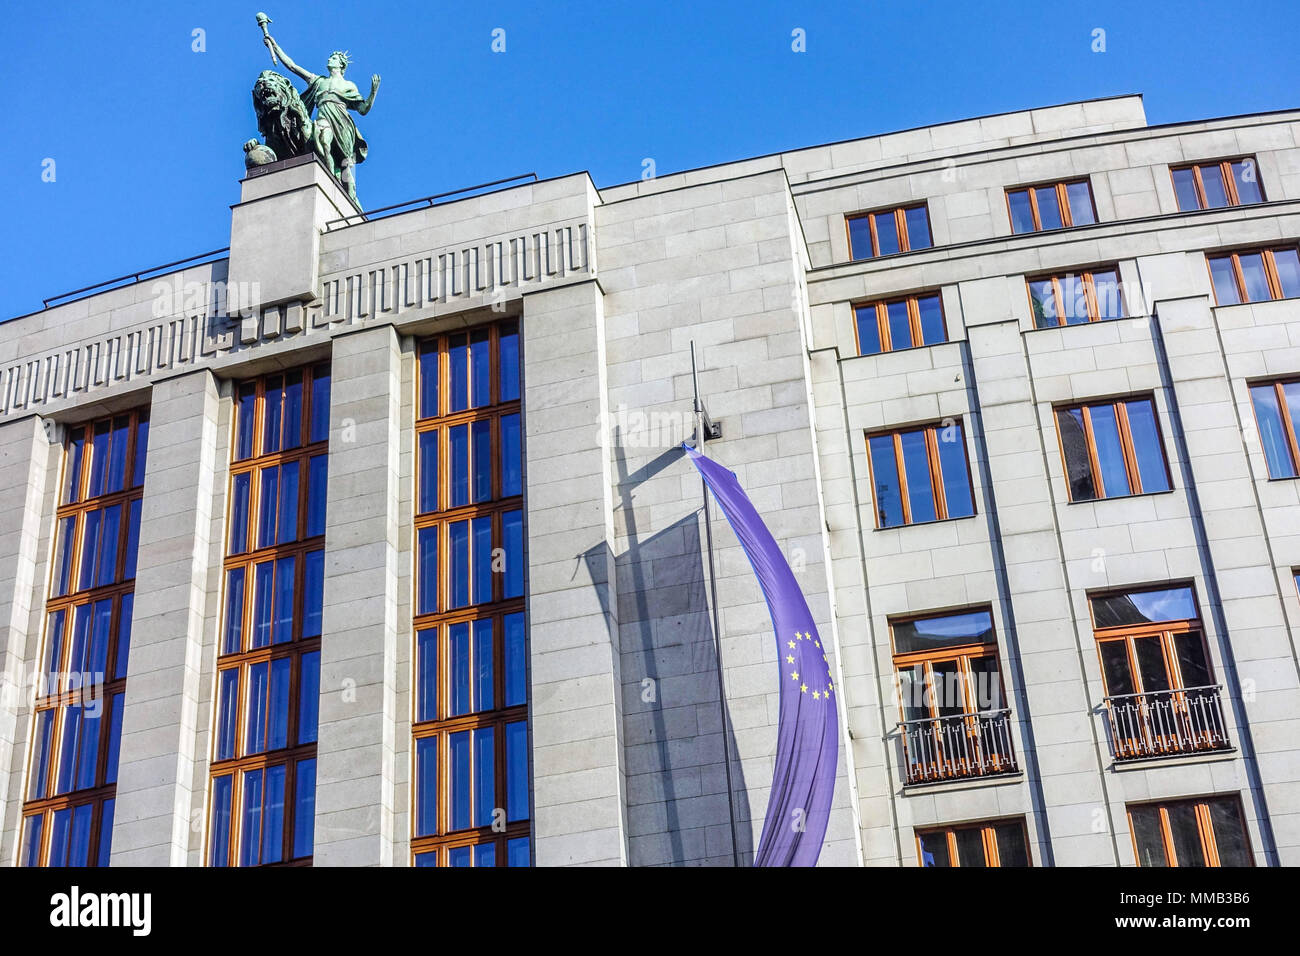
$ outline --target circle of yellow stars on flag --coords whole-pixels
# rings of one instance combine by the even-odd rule
[[[827,655],[822,652],[821,659],[827,668],[825,689],[814,688],[811,693],[814,701],[829,700],[834,690]],[[810,633],[795,632],[794,639],[787,641],[787,646],[790,651],[800,650],[800,657],[805,656],[798,642],[807,642],[813,645],[818,652],[823,650],[819,641],[813,639]],[[809,677],[800,675],[799,670],[791,669],[788,673],[792,680],[800,681],[799,688],[801,694],[809,694]],[[791,653],[785,656],[785,663],[789,665],[796,665],[796,659],[795,654]]]

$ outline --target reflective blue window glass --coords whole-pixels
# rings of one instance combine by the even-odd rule
[[[890,339],[891,350],[904,350],[913,346],[912,336],[907,302],[905,300],[886,304],[886,317]]]
[[[273,546],[276,542],[276,522],[280,466],[268,466],[260,469],[259,478],[260,493],[259,512],[259,528],[257,540],[257,547]]]
[[[132,580],[136,577],[137,567],[137,558],[142,500],[137,499],[129,503],[127,534],[124,556],[124,565],[122,580]]]
[[[284,808],[286,767],[282,765],[267,768],[265,776],[265,790],[261,857],[260,862],[264,864],[279,862],[283,856]]]
[[[946,331],[939,294],[917,297],[917,304],[922,335],[922,345],[932,345],[947,341]]]
[[[503,598],[510,598],[522,596],[524,591],[524,569],[523,524],[522,511],[516,510],[503,513],[501,517],[504,555]]]
[[[451,867],[472,867],[471,847],[456,847],[448,849],[448,865]]]
[[[519,399],[521,382],[519,358],[519,338],[517,325],[511,323],[501,325],[499,335],[499,367],[498,371],[499,387],[499,402],[507,402]]]
[[[107,798],[103,803],[101,814],[99,841],[95,865],[101,867],[110,866],[112,833],[115,810],[115,798]]]
[[[330,400],[331,378],[329,366],[321,366],[314,369],[312,385],[310,439],[312,443],[327,440],[330,426]]]
[[[277,541],[281,544],[290,543],[297,539],[298,533],[299,477],[299,461],[295,460],[287,462],[281,466],[278,511],[278,530]]]
[[[471,712],[473,705],[471,694],[471,631],[469,622],[458,622],[448,626],[449,679],[450,685],[449,716],[457,716]]]
[[[217,696],[218,720],[214,754],[214,760],[232,759],[235,755],[236,733],[239,703],[238,694],[238,683],[239,671],[237,667],[219,671]]]
[[[241,829],[241,843],[240,866],[253,866],[260,863],[262,809],[264,774],[262,769],[244,771],[242,778],[243,802],[243,821]]]
[[[850,243],[851,259],[856,260],[871,258],[874,254],[871,239],[869,218],[865,216],[848,219],[848,227]]]
[[[320,676],[320,651],[315,651],[302,655],[300,666],[298,730],[297,736],[299,744],[311,743],[317,741],[318,727]]]
[[[449,412],[463,411],[468,407],[468,389],[469,379],[468,356],[468,339],[464,333],[450,337],[448,350],[449,392]]]
[[[473,622],[474,692],[474,706],[476,710],[491,710],[495,705],[494,680],[494,636],[493,622],[490,618]]]
[[[293,858],[300,858],[311,856],[313,852],[316,781],[316,759],[312,758],[296,762],[295,771]]]
[[[519,837],[507,841],[507,866],[512,867],[525,867],[530,866],[530,850],[528,837]]]
[[[256,397],[256,384],[246,383],[240,386],[237,397],[235,461],[243,460],[253,456],[254,448]]]
[[[1035,231],[1035,227],[1031,202],[1028,190],[1017,190],[1007,193],[1013,233],[1023,233]]]
[[[501,493],[502,497],[512,497],[522,493],[522,460],[520,416],[517,412],[500,418],[501,437],[502,485]]]
[[[490,500],[492,496],[492,463],[491,422],[486,420],[472,422],[471,429],[472,463],[472,500],[476,503]]]
[[[437,601],[438,545],[437,541],[438,527],[419,528],[417,539],[417,569],[418,581],[417,606],[419,615],[437,611]]]
[[[469,456],[468,425],[463,424],[451,427],[448,431],[449,453],[449,507],[457,507],[469,503]]]
[[[1140,482],[1143,493],[1169,491],[1169,483],[1153,403],[1149,398],[1125,402],[1126,413],[1133,447],[1137,462]]]
[[[937,429],[937,447],[945,499],[947,518],[959,518],[974,515],[973,496],[965,449],[963,429],[959,421]]]
[[[437,680],[438,628],[424,628],[417,632],[417,682],[416,721],[437,719]]]
[[[281,450],[283,391],[283,380],[280,375],[266,379],[263,412],[263,442],[261,453],[265,454]]]
[[[473,519],[471,524],[473,564],[472,583],[472,603],[486,603],[492,601],[492,523],[490,515]]]
[[[286,374],[285,381],[282,435],[283,433],[282,448],[286,450],[300,447],[302,443],[303,374],[299,369]]]
[[[423,514],[437,510],[438,466],[438,430],[432,430],[419,433],[419,486],[418,511]]]
[[[233,776],[227,775],[214,779],[211,818],[211,829],[209,866],[227,866],[229,861],[232,790]]]
[[[246,472],[234,476],[232,483],[232,499],[228,549],[230,554],[234,555],[243,553],[248,550],[248,532],[251,473]]]
[[[435,342],[422,349],[419,356],[419,418],[435,417],[439,414],[438,401],[438,365],[439,355]]]
[[[524,613],[518,612],[504,616],[505,693],[505,706],[513,706],[526,703],[527,697],[526,658]]]
[[[522,721],[506,724],[506,758],[507,820],[512,821],[527,819],[529,812],[527,725]]]
[[[471,334],[470,356],[471,370],[471,407],[483,407],[490,404],[490,333],[487,328],[474,330]]]
[[[1077,226],[1091,224],[1096,221],[1094,213],[1090,185],[1086,181],[1067,184],[1066,190],[1072,225]]]
[[[227,571],[224,635],[222,647],[222,654],[238,653],[242,645],[245,568],[239,567]]]
[[[28,867],[35,867],[40,865],[40,854],[45,816],[42,812],[25,817],[20,860],[20,865]]]
[[[454,830],[467,829],[471,824],[470,734],[468,730],[448,735],[449,767],[450,826]]]
[[[893,527],[903,524],[904,518],[894,443],[892,435],[878,435],[868,439],[878,526],[882,528]]]
[[[424,737],[416,740],[416,836],[426,836],[437,833],[437,737]]]
[[[466,606],[470,601],[469,521],[459,521],[451,523],[448,527],[449,543],[449,594],[448,607],[453,608]]]
[[[905,223],[909,250],[915,250],[925,249],[933,246],[929,226],[927,208],[923,205],[910,208],[904,211]]]
[[[108,784],[117,782],[120,749],[120,743],[124,705],[124,693],[113,694],[110,711],[110,722],[107,742],[104,783]]]
[[[114,679],[122,679],[127,677],[133,617],[133,593],[126,593],[120,598],[120,603],[117,648],[115,652],[115,666]]]
[[[275,585],[276,591],[272,642],[283,643],[292,640],[293,613],[293,600],[295,581],[295,556],[287,556],[275,560]]]
[[[271,663],[268,712],[269,721],[267,749],[280,749],[288,745],[288,726],[290,697],[289,693],[291,668],[291,657],[276,658]]]
[[[95,559],[99,549],[99,532],[102,515],[102,511],[96,510],[85,513],[83,517],[84,527],[81,544],[82,548],[82,556],[78,587],[82,590],[87,590],[94,586]]]
[[[1274,479],[1297,477],[1297,468],[1290,447],[1282,410],[1274,383],[1251,386],[1250,392],[1261,444],[1265,454],[1269,477]]]
[[[84,804],[73,808],[72,819],[67,866],[82,867],[89,865],[90,839],[94,804]]]
[[[492,822],[493,810],[496,805],[495,798],[495,733],[493,727],[473,730],[474,760],[474,826],[489,826]]]
[[[322,632],[323,593],[324,575],[324,550],[317,550],[306,553],[304,557],[304,576],[303,621],[302,634],[303,638],[318,637]]]
[[[495,860],[495,842],[491,843],[479,844],[474,847],[474,867],[492,867],[496,865]]]
[[[878,354],[883,351],[879,328],[876,305],[859,306],[855,309],[859,354],[866,355]]]
[[[267,695],[269,680],[269,663],[265,660],[248,665],[248,686],[246,715],[245,754],[262,753],[266,749],[267,713]]]
[[[933,488],[926,445],[926,434],[924,430],[903,432],[900,438],[910,513],[911,523],[930,521],[936,518]]]
[[[1103,496],[1110,497],[1131,494],[1114,407],[1107,404],[1089,407],[1093,438],[1102,480]]]
[[[98,571],[96,581],[97,586],[111,585],[115,582],[118,562],[119,533],[122,507],[118,504],[104,509],[99,544]]]

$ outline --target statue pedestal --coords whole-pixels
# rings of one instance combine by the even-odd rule
[[[295,301],[308,302],[318,298],[320,236],[329,221],[361,214],[342,186],[313,153],[250,169],[241,183],[241,202],[233,204],[228,277],[228,297],[232,311],[246,311],[262,306]]]

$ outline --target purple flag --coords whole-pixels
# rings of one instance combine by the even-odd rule
[[[776,761],[766,817],[754,862],[756,866],[815,866],[827,828],[837,766],[838,734],[837,709],[827,650],[823,647],[809,609],[786,558],[732,472],[688,446],[683,446],[715,497],[753,567],[771,614],[779,656],[780,704]]]

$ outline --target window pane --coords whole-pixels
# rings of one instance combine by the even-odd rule
[[[112,833],[115,809],[115,798],[109,798],[103,801],[102,807],[98,850],[95,865],[102,867],[110,866]]]
[[[530,865],[529,837],[521,837],[507,841],[507,867],[526,867]]]
[[[492,823],[493,811],[497,805],[495,793],[495,730],[491,727],[473,730],[474,756],[474,822],[476,826],[487,826]]]
[[[469,503],[469,460],[468,425],[462,424],[451,427],[448,431],[450,464],[449,483],[450,507],[458,507]]]
[[[1217,163],[1212,165],[1205,165],[1200,167],[1201,179],[1207,208],[1217,208],[1229,205],[1228,198],[1220,167]]]
[[[1096,221],[1093,212],[1090,185],[1086,182],[1070,183],[1066,188],[1072,224],[1076,226],[1091,224]]]
[[[1271,292],[1268,285],[1262,254],[1258,253],[1240,254],[1238,259],[1246,292],[1246,300],[1250,302],[1266,301],[1272,298]]]
[[[110,447],[106,489],[109,493],[120,491],[125,487],[128,445],[130,433],[130,416],[119,416],[113,421]]]
[[[124,704],[124,693],[118,693],[113,695],[111,707],[108,736],[106,744],[104,784],[108,784],[117,782],[120,752],[120,745]]]
[[[1090,320],[1084,281],[1081,275],[1070,274],[1060,277],[1059,281],[1062,303],[1062,309],[1066,324],[1075,324],[1086,323]]]
[[[267,547],[275,544],[276,520],[276,509],[278,498],[279,466],[268,466],[260,469],[259,478],[260,495],[259,510],[259,528],[257,542],[257,547]]]
[[[886,317],[889,333],[891,350],[900,350],[909,348],[913,346],[908,308],[906,300],[886,304]]]
[[[40,690],[41,695],[58,693],[63,662],[66,610],[60,609],[49,614],[47,621],[47,632],[44,659],[44,669],[47,688]]]
[[[931,666],[931,693],[939,717],[955,716],[966,712],[960,671],[956,660],[934,661]]]
[[[1270,478],[1292,478],[1298,474],[1293,460],[1278,398],[1276,389],[1272,383],[1250,387],[1250,391],[1261,443],[1265,454]]]
[[[56,537],[55,547],[56,549],[53,564],[55,569],[52,585],[52,597],[59,597],[67,594],[72,582],[72,563],[75,540],[76,520],[75,515],[61,519]]]
[[[65,469],[63,489],[61,499],[62,503],[72,503],[80,500],[80,479],[85,447],[85,434],[84,429],[77,428],[71,435],[68,445],[65,463]]]
[[[1054,229],[1062,227],[1064,223],[1062,218],[1055,186],[1034,188],[1034,198],[1037,203],[1040,227],[1042,229]]]
[[[916,250],[930,248],[932,243],[929,227],[927,211],[925,206],[917,206],[904,211],[909,249]]]
[[[416,867],[437,867],[437,850],[428,852],[416,854],[414,865]]]
[[[415,836],[421,836],[437,834],[437,737],[424,737],[416,740],[416,815]]]
[[[1130,807],[1129,815],[1133,830],[1136,847],[1138,865],[1145,867],[1164,867],[1169,865],[1165,852],[1159,808],[1152,806]]]
[[[254,383],[246,383],[240,386],[237,397],[236,424],[235,461],[252,458],[254,449],[256,387]]]
[[[325,524],[328,471],[328,456],[324,454],[311,457],[309,462],[308,477],[307,518],[306,537],[315,537],[325,533]]]
[[[89,474],[86,491],[86,498],[94,497],[104,494],[106,490],[106,478],[108,470],[109,450],[111,439],[111,424],[108,420],[94,424],[93,431]]]
[[[1096,300],[1099,319],[1113,319],[1122,317],[1124,313],[1120,290],[1118,273],[1114,270],[1105,270],[1092,273],[1093,289]]]
[[[295,559],[292,555],[278,559],[275,563],[275,581],[276,589],[274,627],[272,637],[272,643],[284,643],[292,640],[293,610],[294,612]]]
[[[505,706],[513,706],[526,703],[527,697],[526,674],[526,658],[524,614],[520,612],[504,616],[505,690]]]
[[[1198,619],[1198,614],[1190,586],[1172,588],[1119,593],[1097,597],[1091,600],[1095,628]]]
[[[996,657],[991,654],[969,658],[973,698],[970,702],[970,706],[977,711],[989,711],[1001,708],[1003,699],[998,666]]]
[[[1237,304],[1241,301],[1234,273],[1231,256],[1209,258],[1209,263],[1216,302],[1219,306]]]
[[[1180,211],[1193,211],[1201,208],[1199,196],[1196,190],[1194,170],[1190,167],[1186,168],[1173,170],[1173,179],[1178,207]]]
[[[499,333],[499,401],[504,402],[518,400],[520,396],[520,387],[521,381],[519,359],[519,339],[517,326],[512,323],[501,325]]]
[[[903,524],[902,498],[898,478],[893,438],[889,434],[869,438],[869,447],[874,485],[878,527],[882,528],[893,527]]]
[[[966,517],[974,514],[972,487],[966,457],[962,423],[956,422],[937,430],[937,446],[948,518]]]
[[[234,476],[232,483],[232,500],[228,550],[231,555],[241,554],[248,550],[248,529],[251,474],[246,472]]]
[[[296,859],[313,855],[316,783],[316,760],[312,758],[298,761],[295,768],[294,827],[293,857]]]
[[[1108,404],[1091,406],[1088,410],[1091,421],[1093,439],[1102,481],[1101,496],[1108,497],[1127,495],[1131,492],[1124,461],[1123,452],[1114,407]]]
[[[311,403],[311,419],[309,440],[313,443],[326,440],[329,434],[330,418],[331,373],[329,366],[319,366],[313,372]]]
[[[1273,250],[1273,257],[1280,282],[1281,292],[1283,298],[1300,297],[1300,255],[1295,248]]]
[[[237,653],[242,647],[242,637],[245,569],[240,567],[231,569],[227,573],[226,601],[225,612],[225,628],[222,649],[223,654]]]
[[[437,510],[438,450],[438,431],[427,431],[419,434],[418,438],[419,448],[419,486],[418,513],[427,513]]]
[[[877,255],[890,255],[900,251],[900,247],[896,221],[894,212],[890,210],[885,212],[872,214],[871,218],[876,231],[877,247]]]
[[[522,460],[520,416],[517,412],[500,418],[501,441],[502,477],[501,497],[512,497],[522,493]]]
[[[417,546],[418,606],[418,614],[433,613],[437,608],[437,537],[438,527],[419,528]]]
[[[216,760],[232,759],[235,755],[235,741],[238,716],[238,686],[239,668],[220,670],[218,682],[218,724],[214,752]]]
[[[933,488],[924,430],[905,432],[900,436],[910,512],[910,523],[930,521],[936,518]]]
[[[474,867],[495,867],[495,843],[485,843],[474,846]]]
[[[299,495],[299,461],[287,461],[281,468],[281,474],[278,511],[278,543],[283,544],[297,540]]]
[[[1206,800],[1211,819],[1213,832],[1220,865],[1226,867],[1251,866],[1253,862],[1249,850],[1246,834],[1242,824],[1238,801],[1234,798]]]
[[[866,216],[848,219],[851,259],[856,260],[870,258],[873,254],[871,242],[869,220]]]
[[[280,862],[283,852],[284,803],[286,766],[280,765],[266,769],[266,790],[264,802],[264,815],[261,854],[261,864]]]
[[[1263,196],[1260,188],[1257,164],[1253,159],[1246,159],[1231,163],[1231,169],[1239,201],[1243,204],[1263,202]]]
[[[438,632],[437,628],[427,628],[418,631],[416,639],[417,655],[416,721],[437,719],[437,670]]]
[[[93,606],[93,619],[91,640],[82,667],[85,682],[100,682],[106,679],[108,667],[108,656],[113,604],[111,597],[96,602]]]
[[[1137,690],[1130,665],[1126,640],[1111,640],[1098,643],[1107,696],[1118,697],[1134,694]]]
[[[299,744],[311,743],[317,741],[320,688],[320,651],[314,651],[302,655],[300,666],[298,727],[297,739]]]
[[[269,679],[269,662],[263,661],[248,665],[248,688],[245,712],[246,716],[246,726],[244,752],[250,754],[263,752],[266,748],[267,712],[267,694]]]
[[[114,679],[124,679],[127,675],[133,616],[133,593],[126,593],[121,597],[120,604],[117,645],[115,653]]]
[[[504,513],[502,519],[504,557],[503,598],[521,597],[524,592],[524,570],[523,525],[522,512],[517,510]]]
[[[94,805],[89,803],[74,808],[72,815],[71,833],[69,843],[68,866],[83,867],[89,865],[90,835]]]
[[[474,421],[471,426],[472,466],[472,500],[476,503],[490,500],[492,496],[492,459],[491,422],[487,420]]]
[[[226,775],[213,780],[212,833],[210,843],[209,866],[228,866],[232,784],[233,776]]]
[[[242,778],[243,796],[243,817],[240,862],[240,866],[252,866],[259,864],[259,854],[261,847],[261,819],[263,780],[263,771],[258,769],[244,772]]]
[[[910,721],[920,720],[932,716],[930,709],[930,701],[926,692],[926,676],[924,664],[919,663],[909,666],[897,665],[900,700],[903,711],[904,720]],[[912,760],[915,763],[919,755],[911,754]]]
[[[283,435],[282,448],[289,449],[300,447],[302,442],[303,373],[299,369],[286,374],[285,382],[283,424]]]
[[[434,342],[422,348],[419,358],[419,386],[420,390],[419,411],[419,418],[437,417],[438,413],[438,363],[439,353]]]
[[[124,566],[122,576],[123,581],[133,580],[136,576],[137,570],[138,545],[142,499],[137,499],[129,503],[127,534],[124,555]]]
[[[68,859],[69,832],[71,820],[71,810],[66,808],[53,812],[52,819],[48,865],[52,867],[67,867]]]
[[[454,830],[467,829],[470,825],[470,735],[467,730],[449,735],[448,739],[450,770],[450,779],[448,789],[450,797],[450,827]]]
[[[82,710],[81,729],[81,739],[78,754],[78,762],[76,780],[76,789],[87,789],[96,786],[97,781],[96,776],[101,733],[100,728],[103,717],[103,711],[100,703],[85,705]]]
[[[1170,834],[1177,866],[1182,867],[1205,867],[1206,862],[1194,805],[1190,803],[1174,803],[1166,806],[1169,822]]]
[[[983,842],[982,828],[963,828],[954,831],[955,841],[957,845],[958,865],[962,867],[986,867],[987,863]]]
[[[472,546],[473,562],[472,585],[472,603],[489,603],[492,599],[492,522],[489,515],[472,520]]]
[[[292,658],[284,657],[275,659],[271,663],[269,694],[269,704],[268,749],[282,749],[288,745],[288,729],[290,698],[289,693]]]
[[[324,560],[324,550],[316,550],[306,554],[304,558],[304,581],[302,638],[320,637],[322,631]]]
[[[55,708],[38,711],[35,719],[32,767],[29,784],[28,799],[40,799],[46,796],[54,739],[54,728]]]
[[[947,341],[945,325],[939,295],[918,296],[917,303],[924,345],[931,345]]]
[[[855,311],[859,350],[859,354],[865,355],[878,354],[883,350],[878,327],[876,304],[857,307]]]
[[[1150,398],[1126,402],[1126,412],[1143,493],[1152,493],[1170,490],[1161,443],[1155,417],[1154,407]]]
[[[283,391],[283,379],[279,376],[266,379],[263,409],[263,432],[261,454],[280,451],[281,445]]]
[[[42,812],[26,817],[24,821],[23,839],[20,865],[28,867],[35,867],[40,865],[40,854],[44,817]]]
[[[483,407],[490,404],[490,332],[485,328],[471,332],[470,359],[470,380],[471,392],[470,401],[471,407]]]
[[[469,602],[470,590],[469,535],[469,521],[458,521],[448,525],[449,547],[449,584],[448,607],[453,608],[466,606]]]
[[[85,513],[83,519],[83,528],[81,546],[81,565],[78,580],[78,589],[85,590],[91,588],[94,584],[94,577],[95,559],[98,552],[99,534],[102,511],[97,510]]]
[[[1179,684],[1184,688],[1208,687],[1214,683],[1205,653],[1205,647],[1200,632],[1195,632],[1179,634],[1174,637],[1175,650],[1181,679]]]
[[[96,580],[97,586],[106,586],[115,582],[118,562],[119,533],[122,507],[118,504],[104,509],[99,544],[98,572]]]
[[[923,867],[951,867],[947,836],[943,831],[918,834],[920,846],[921,861]]]
[[[994,643],[992,614],[988,609],[929,616],[909,621],[896,623],[892,626],[896,653],[905,653],[947,647]]]
[[[1165,662],[1161,638],[1153,636],[1137,638],[1133,642],[1133,651],[1144,693],[1156,693],[1171,689],[1173,683]]]
[[[448,849],[448,866],[453,867],[471,867],[471,847],[457,847]]]
[[[1017,234],[1031,232],[1035,230],[1031,203],[1028,190],[1016,190],[1008,193],[1008,201],[1011,219],[1012,231]]]
[[[450,716],[459,716],[470,712],[472,708],[470,681],[471,660],[470,627],[469,622],[459,622],[449,626],[448,630],[450,683]]]
[[[468,340],[465,334],[451,336],[449,343],[448,355],[449,375],[449,412],[462,411],[468,407],[468,384],[469,380],[468,357]]]
[[[474,655],[474,705],[477,710],[489,710],[495,707],[494,674],[494,643],[493,622],[491,618],[477,621],[473,623]]]
[[[506,758],[507,820],[512,821],[527,819],[529,813],[527,727],[524,721],[506,724]]]

